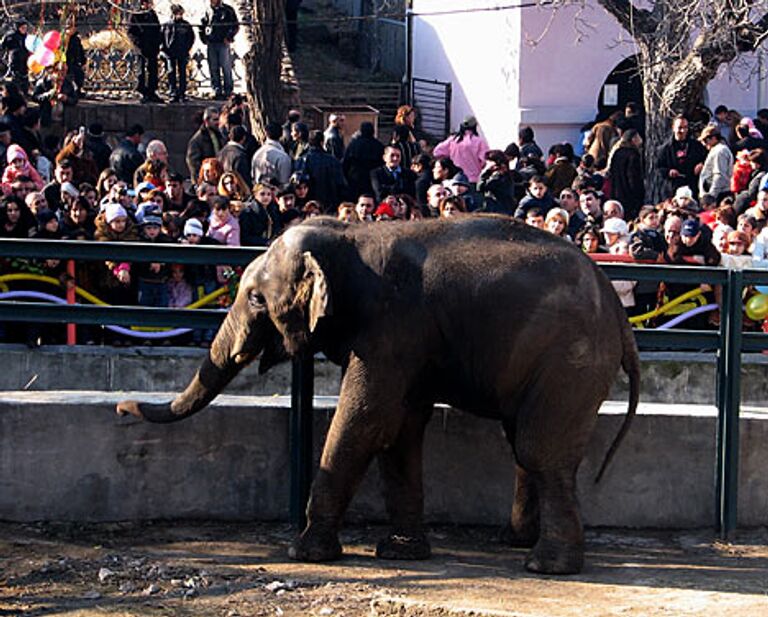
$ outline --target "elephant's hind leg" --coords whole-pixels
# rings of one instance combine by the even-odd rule
[[[584,556],[583,529],[576,494],[575,468],[552,471],[531,473],[540,498],[540,532],[538,540],[526,558],[525,564],[527,569],[534,572],[550,574],[572,574],[580,572],[583,568]]]
[[[432,405],[421,408],[408,409],[400,432],[394,444],[379,455],[379,463],[387,511],[391,522],[391,532],[377,544],[376,556],[385,559],[416,560],[430,558],[431,548],[423,529],[423,480],[422,459],[424,431],[431,415]]]
[[[538,506],[538,537],[526,561],[527,570],[551,574],[567,574],[580,572],[583,566],[584,544],[580,510],[576,494],[576,472],[585,452],[597,415],[597,409],[608,388],[602,377],[585,371],[582,375],[571,376],[567,363],[554,372],[550,366],[531,387],[515,418],[514,449],[517,463],[523,470],[524,489],[528,492],[527,499],[514,501],[517,508],[513,515],[519,534],[529,541],[536,531],[534,521],[536,503]],[[552,386],[559,380],[576,385],[566,391]]]
[[[540,531],[539,526],[540,517],[538,496],[536,486],[527,471],[520,466],[516,464],[515,493],[510,522],[501,532],[501,541],[511,546],[529,548],[534,546],[538,540]]]

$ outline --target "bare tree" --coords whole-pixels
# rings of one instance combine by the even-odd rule
[[[742,54],[754,51],[762,42],[768,31],[768,3],[764,0],[658,0],[640,3],[629,0],[598,0],[599,4],[614,17],[631,36],[636,44],[639,69],[644,87],[644,101],[646,112],[646,193],[649,200],[659,200],[664,183],[657,172],[656,155],[664,140],[668,138],[671,117],[679,113],[690,114],[702,100],[707,84],[714,78],[721,66],[735,61]]]
[[[252,118],[252,128],[257,137],[262,141],[266,138],[265,127],[268,122],[281,120],[283,112],[281,73],[283,54],[285,0],[240,0],[239,5],[241,19],[248,22],[246,26],[250,50],[244,55],[248,100]]]

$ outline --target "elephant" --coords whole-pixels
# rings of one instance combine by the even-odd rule
[[[507,536],[514,545],[531,548],[524,561],[528,571],[565,575],[580,572],[584,561],[583,527],[576,495],[576,473],[588,444],[600,408],[621,366],[629,378],[629,410],[605,457],[598,480],[627,432],[639,401],[639,354],[626,314],[607,276],[572,243],[502,215],[474,214],[448,219],[348,224],[321,216],[291,227],[245,269],[235,300],[200,367],[184,391],[167,404],[120,401],[116,412],[163,423],[181,420],[203,409],[245,365],[260,356],[259,373],[296,354],[321,352],[344,369],[338,400],[309,497],[306,527],[289,549],[289,557],[309,561],[335,560],[343,554],[338,535],[344,513],[374,456],[378,459],[390,529],[376,547],[376,556],[388,559],[428,559],[431,548],[423,528],[422,460],[424,432],[436,402],[500,421],[515,456],[515,492]]]

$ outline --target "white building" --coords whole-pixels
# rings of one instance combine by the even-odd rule
[[[628,36],[607,12],[591,0],[578,16],[576,7],[562,8],[556,11],[544,7],[508,8],[514,4],[531,4],[507,0],[413,0],[411,77],[452,82],[451,118],[454,130],[466,115],[474,115],[491,147],[502,149],[516,138],[521,124],[534,127],[537,142],[544,148],[559,141],[577,141],[581,126],[595,118],[599,103],[623,105],[628,99],[641,102],[641,92],[630,84],[631,71],[615,70],[618,65],[635,54]],[[743,83],[724,68],[717,79],[709,84],[707,102],[711,107],[721,103],[753,117],[757,109],[768,106],[768,83],[753,78],[751,84]],[[752,58],[753,65],[763,59]]]

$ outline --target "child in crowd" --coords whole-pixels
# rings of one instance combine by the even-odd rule
[[[22,176],[28,177],[35,185],[37,191],[41,191],[44,186],[43,180],[38,172],[30,162],[26,151],[20,146],[16,144],[11,144],[8,148],[6,153],[7,165],[3,173],[2,180],[2,189],[5,194],[11,193],[11,185],[16,178]]]
[[[545,230],[545,218],[543,213],[541,209],[537,207],[532,207],[526,212],[525,219],[525,223],[530,226],[540,229]]]
[[[141,306],[164,307],[168,306],[168,292],[166,283],[168,279],[168,266],[162,263],[152,262],[142,262],[135,265],[138,285],[138,301]],[[167,243],[168,239],[162,232],[162,218],[157,214],[153,212],[144,216],[140,224],[140,241],[147,243]]]
[[[533,208],[538,208],[543,216],[552,208],[556,205],[554,200],[548,189],[545,178],[540,175],[535,175],[529,180],[526,194],[520,202],[514,214],[515,218],[526,219],[528,211]]]

